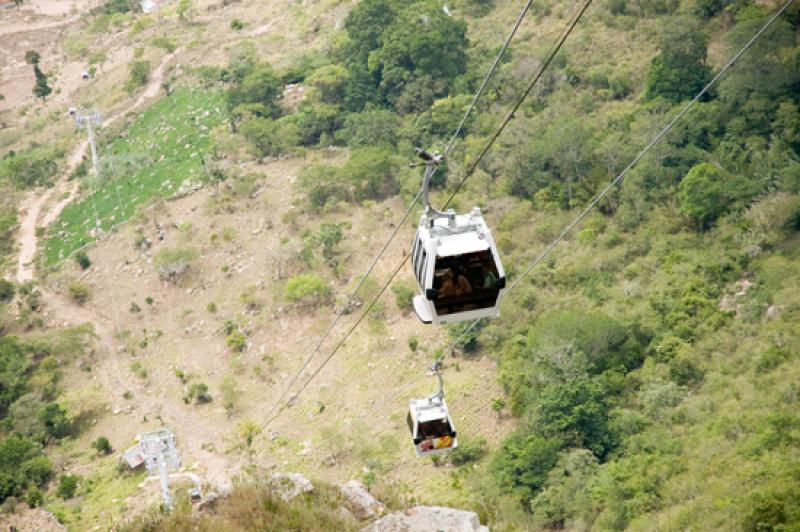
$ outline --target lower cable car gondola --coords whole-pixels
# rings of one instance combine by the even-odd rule
[[[417,456],[424,456],[449,452],[457,447],[457,435],[444,399],[443,382],[441,372],[441,362],[437,361],[432,369],[438,379],[439,389],[437,393],[422,399],[410,399],[409,404],[409,412],[407,416],[407,421],[412,437]]]
[[[484,220],[480,209],[475,206],[469,214],[456,214],[452,209],[444,213],[431,208],[428,198],[429,183],[435,167],[442,159],[417,148],[418,155],[425,160],[426,167],[423,188],[424,211],[414,239],[411,258],[413,270],[421,293],[413,298],[414,309],[421,322],[440,324],[498,316],[500,296],[507,283],[501,261],[490,231]]]

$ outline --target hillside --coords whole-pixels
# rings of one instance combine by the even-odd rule
[[[554,41],[583,2],[535,1],[436,177],[433,202],[465,211],[477,204],[484,210],[512,285],[497,319],[441,327],[419,323],[409,302],[417,287],[406,258],[420,208],[396,227],[421,182],[421,168],[409,167],[415,146],[443,151],[524,3],[475,0],[322,2],[179,0],[143,14],[137,2],[111,0],[64,9],[33,1],[0,11],[1,57],[0,98],[0,249],[7,279],[1,286],[3,336],[0,340],[0,493],[5,521],[34,529],[55,518],[70,529],[257,529],[265,521],[311,530],[365,526],[341,515],[337,485],[357,478],[393,510],[424,503],[473,510],[492,530],[792,529],[800,525],[800,415],[798,410],[800,283],[800,5],[791,5],[666,135],[537,267],[527,268],[785,3],[687,0],[592,2],[498,140],[481,156],[511,107],[544,62]],[[159,515],[157,481],[118,465],[118,457],[140,434],[166,425],[174,431],[184,473],[195,475],[204,494],[236,490],[209,512],[190,508],[184,484],[174,483],[179,507],[171,516]],[[436,389],[426,370],[442,354],[445,388],[461,447],[447,458],[417,459],[405,423],[408,400]],[[262,478],[272,472],[300,472],[323,487],[285,506],[260,492]],[[99,109],[97,172],[81,131],[66,112],[70,107]],[[342,316],[304,372],[298,373],[340,311]],[[381,257],[352,302],[347,299],[376,255]],[[250,515],[241,514],[241,498],[267,501]]]

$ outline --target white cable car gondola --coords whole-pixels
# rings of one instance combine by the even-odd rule
[[[409,412],[407,416],[407,421],[412,437],[417,456],[424,456],[443,453],[451,451],[457,447],[457,434],[450,416],[444,399],[443,382],[441,372],[441,361],[437,360],[431,371],[438,377],[439,389],[437,393],[423,399],[410,399],[409,404]]]
[[[421,322],[439,324],[498,316],[499,310],[499,300],[507,282],[496,246],[479,208],[475,207],[469,214],[456,214],[452,209],[445,212],[438,211],[431,207],[428,196],[430,180],[436,167],[442,161],[440,156],[430,154],[418,148],[417,153],[425,162],[426,167],[423,188],[424,213],[420,220],[412,248],[412,266],[421,293],[413,298],[414,309]]]

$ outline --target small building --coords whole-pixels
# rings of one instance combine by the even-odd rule
[[[141,444],[137,444],[124,452],[121,457],[120,460],[126,464],[132,469],[136,469],[144,464],[146,460],[146,456],[143,448]]]

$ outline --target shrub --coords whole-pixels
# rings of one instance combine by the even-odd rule
[[[129,78],[125,85],[126,90],[131,93],[136,91],[137,89],[146,84],[149,78],[151,66],[150,62],[146,60],[135,60],[130,64],[129,71]]]
[[[78,304],[83,305],[89,298],[91,294],[89,287],[85,284],[78,281],[72,281],[68,286],[68,291],[71,298]]]
[[[203,404],[211,402],[213,398],[208,391],[208,386],[204,383],[195,383],[190,386],[183,400],[187,403],[191,403],[193,399],[197,404]]]
[[[68,434],[70,427],[70,423],[66,411],[57,403],[50,403],[41,409],[38,416],[45,428],[47,434],[55,438],[62,438]]]
[[[247,343],[247,339],[245,334],[239,330],[234,330],[228,335],[227,340],[227,344],[232,350],[236,352],[240,352],[244,351]]]
[[[235,409],[240,391],[237,389],[236,382],[233,376],[227,375],[222,381],[220,385],[220,389],[223,405],[228,415],[232,415]]]
[[[459,466],[481,460],[487,453],[486,440],[481,437],[476,439],[466,438],[462,436],[459,440],[458,447],[449,454],[450,462],[454,465]]]
[[[233,19],[230,24],[230,28],[234,31],[240,31],[245,28],[245,23],[239,19]]]
[[[148,371],[146,367],[144,367],[140,361],[134,361],[131,365],[131,370],[140,378],[145,379],[148,375]]]
[[[16,287],[14,283],[4,279],[0,279],[0,301],[4,302],[8,302],[13,299],[16,292]]]
[[[91,265],[91,261],[87,253],[83,250],[78,250],[74,255],[74,259],[77,264],[84,270],[88,269]]]
[[[153,263],[156,270],[162,279],[169,282],[175,282],[181,275],[187,271],[191,264],[198,256],[197,251],[192,248],[177,248],[163,249],[156,253]]]
[[[329,302],[332,295],[332,291],[325,281],[317,275],[313,273],[297,275],[287,280],[285,291],[286,298],[292,302],[307,305],[314,305]]]
[[[105,455],[109,455],[114,451],[107,437],[101,436],[92,443],[92,447],[98,452]]]
[[[64,499],[68,499],[73,498],[77,489],[79,483],[80,477],[76,475],[62,474],[59,479],[59,484],[57,490],[57,494]]]
[[[406,283],[401,281],[392,285],[391,290],[395,296],[395,301],[398,308],[403,311],[409,311],[413,309],[413,299],[415,292],[413,288]]]

